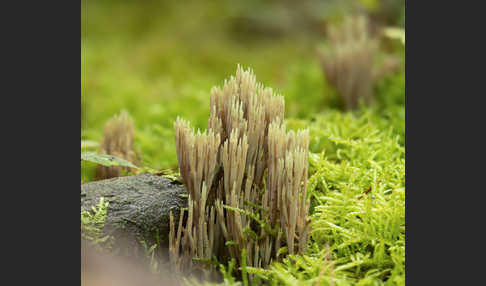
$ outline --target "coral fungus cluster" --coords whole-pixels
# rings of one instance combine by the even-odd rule
[[[307,216],[309,203],[306,193],[309,136],[307,130],[287,132],[284,123],[284,99],[259,83],[253,73],[238,66],[236,75],[227,80],[222,88],[212,87],[210,102],[210,114],[207,131],[202,132],[193,130],[187,121],[178,118],[174,124],[178,159],[182,179],[189,194],[187,218],[182,211],[177,229],[171,216],[170,259],[178,271],[191,272],[198,268],[208,275],[212,271],[206,262],[216,259],[220,262],[234,259],[240,267],[265,267],[281,253],[295,254],[305,251],[310,230],[310,220]],[[243,279],[251,278],[244,271]]]

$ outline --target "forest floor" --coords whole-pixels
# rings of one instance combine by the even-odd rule
[[[282,36],[253,36],[240,33],[231,37],[226,24],[229,16],[224,5],[205,5],[192,1],[185,6],[171,4],[163,7],[168,12],[161,15],[149,5],[138,5],[128,2],[120,5],[102,4],[89,6],[87,19],[82,19],[83,32],[82,57],[82,140],[100,142],[105,122],[123,109],[133,117],[135,125],[135,147],[141,155],[141,166],[157,170],[178,169],[173,124],[177,116],[187,119],[197,128],[206,129],[209,112],[209,93],[212,86],[222,85],[224,80],[235,72],[237,64],[252,68],[260,82],[271,87],[285,98],[287,127],[291,129],[309,128],[311,138],[310,145],[308,189],[311,199],[312,234],[307,252],[303,255],[288,257],[261,272],[271,283],[288,285],[404,285],[405,277],[405,88],[404,47],[399,43],[390,48],[402,61],[401,70],[382,79],[375,88],[373,103],[353,111],[343,111],[341,100],[336,91],[326,80],[316,56],[316,48],[325,40],[312,33],[289,33]],[[84,163],[81,176],[84,181],[92,180],[96,164]]]

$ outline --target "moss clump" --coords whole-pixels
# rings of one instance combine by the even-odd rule
[[[99,249],[108,249],[112,246],[114,239],[112,236],[107,235],[103,236],[103,230],[107,216],[107,212],[109,204],[108,202],[105,202],[103,198],[100,198],[98,205],[96,207],[92,207],[92,211],[82,210],[81,213],[81,237],[97,247]]]
[[[299,128],[303,125],[308,126],[311,140],[310,146],[308,192],[311,196],[311,214],[313,228],[308,249],[304,255],[289,255],[283,261],[272,264],[268,270],[255,270],[261,278],[276,285],[381,285],[385,283],[392,285],[404,285],[405,277],[405,149],[393,127],[383,130],[383,124],[387,120],[370,110],[360,113],[329,112],[316,116],[313,122],[302,120],[292,120],[287,123],[289,127]]]

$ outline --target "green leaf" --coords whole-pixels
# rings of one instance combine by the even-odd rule
[[[83,160],[96,163],[105,166],[109,167],[112,166],[120,166],[134,168],[138,169],[138,167],[134,165],[130,162],[126,160],[111,155],[103,154],[99,154],[92,152],[82,152],[81,155],[81,160]]]

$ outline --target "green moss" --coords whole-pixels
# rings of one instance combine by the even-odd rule
[[[97,247],[101,249],[108,249],[113,245],[114,237],[107,235],[103,235],[103,230],[107,216],[107,212],[109,204],[108,202],[105,202],[103,198],[100,198],[98,205],[96,207],[92,207],[92,211],[82,210],[81,213],[81,237],[85,239]]]
[[[316,116],[312,123],[302,120],[290,120],[287,125],[297,128],[303,125],[309,125],[311,137],[310,176],[308,183],[308,191],[312,198],[312,219],[313,223],[312,240],[307,254],[303,256],[291,256],[274,265],[266,274],[270,280],[274,279],[283,285],[311,285],[318,280],[328,283],[332,280],[337,285],[364,285],[385,283],[403,285],[405,272],[405,149],[400,143],[400,136],[394,128],[383,129],[386,118],[381,117],[371,109],[354,114],[332,111]],[[326,258],[328,254],[325,245],[329,246],[330,258]],[[323,261],[328,259],[327,265]]]

